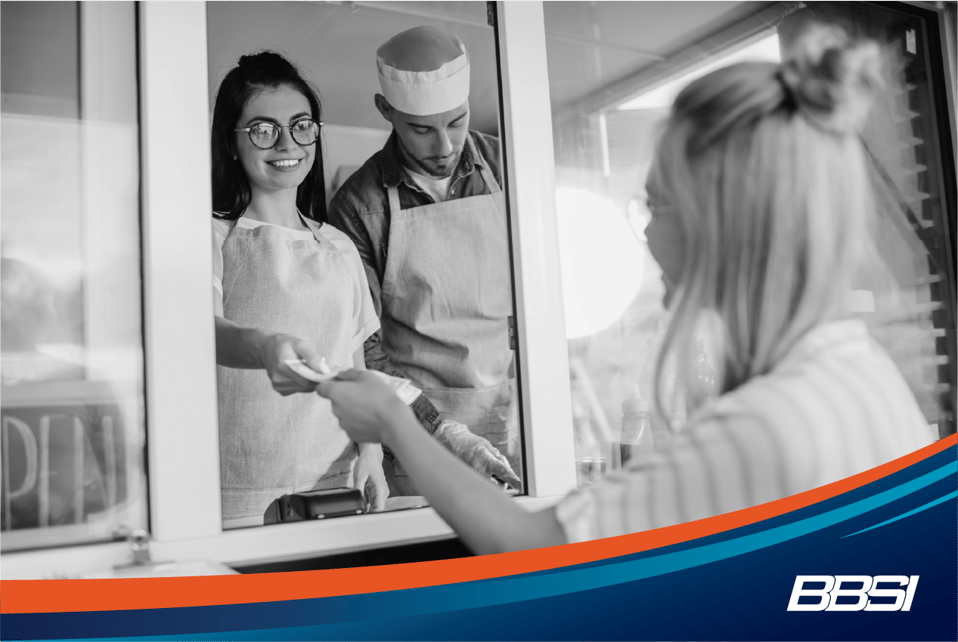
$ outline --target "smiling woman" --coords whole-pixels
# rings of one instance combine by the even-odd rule
[[[309,103],[304,95],[288,87],[283,87],[273,90],[263,90],[247,102],[239,122],[248,123],[235,131],[248,133],[248,141],[238,135],[237,146],[237,158],[242,166],[251,185],[263,193],[277,190],[296,189],[306,178],[314,163],[314,152],[318,126],[310,117]],[[291,223],[296,227],[305,227],[297,216],[290,221],[274,221],[278,224]],[[265,114],[277,115],[291,124],[282,125]],[[280,210],[268,213],[281,215],[293,213]],[[294,127],[304,130],[294,137]],[[256,214],[248,210],[247,215]]]
[[[252,56],[242,56],[238,64],[223,80],[217,92],[214,108],[212,134],[213,208],[223,220],[235,220],[244,215],[252,199],[251,180],[260,173],[255,167],[256,162],[285,159],[307,159],[297,181],[286,186],[295,189],[295,207],[307,217],[318,220],[325,214],[325,199],[324,166],[322,154],[315,154],[322,109],[315,90],[284,57],[271,52],[263,52]],[[315,126],[308,124],[302,135],[296,134],[289,125],[299,125],[308,118]],[[296,227],[301,226],[294,212],[291,221]],[[260,161],[249,161],[257,154]],[[274,130],[264,137],[267,129]]]
[[[214,288],[219,395],[221,466],[224,526],[259,525],[270,502],[287,493],[352,486],[365,490],[370,508],[383,509],[388,492],[382,470],[381,448],[355,445],[339,428],[327,402],[311,394],[316,385],[290,369],[286,361],[303,361],[318,370],[323,357],[333,364],[364,368],[362,344],[379,326],[357,250],[344,235],[320,222],[325,216],[322,155],[317,145],[322,110],[315,92],[288,60],[270,51],[243,57],[224,79],[215,103],[212,135],[214,230]]]

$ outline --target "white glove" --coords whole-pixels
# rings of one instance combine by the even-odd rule
[[[521,490],[521,481],[515,473],[506,458],[486,439],[472,433],[465,425],[449,420],[444,420],[433,434],[436,439],[460,459],[481,474],[488,477],[494,475],[517,490]]]

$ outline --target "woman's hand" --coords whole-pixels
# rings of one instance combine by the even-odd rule
[[[389,440],[389,431],[398,424],[401,417],[406,414],[416,423],[413,413],[398,397],[390,387],[371,372],[353,369],[339,373],[335,379],[319,384],[315,391],[321,396],[331,401],[333,411],[339,419],[340,425],[356,443],[381,443]]]
[[[389,493],[388,485],[382,468],[383,454],[382,447],[378,444],[358,444],[359,456],[354,469],[354,487],[362,490],[366,499],[367,510],[374,512],[384,510]]]
[[[284,396],[296,393],[307,392],[313,392],[316,388],[317,384],[297,374],[284,362],[289,359],[302,360],[309,367],[318,371],[322,355],[318,355],[306,342],[292,335],[278,333],[265,336],[260,348],[260,360],[275,390]]]

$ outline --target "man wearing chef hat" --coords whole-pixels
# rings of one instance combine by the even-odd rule
[[[513,309],[505,198],[501,187],[498,139],[469,130],[470,57],[457,36],[436,27],[422,26],[397,34],[378,49],[376,61],[382,93],[375,96],[376,107],[394,129],[383,149],[372,156],[339,190],[329,206],[329,221],[352,238],[362,257],[382,329],[365,343],[366,367],[409,379],[425,393],[414,409],[421,422],[452,450],[479,471],[518,484],[509,466],[520,471],[514,356],[509,339],[509,322]],[[384,468],[396,494],[414,494],[400,466],[388,460]]]

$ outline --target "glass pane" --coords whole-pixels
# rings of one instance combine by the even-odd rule
[[[144,472],[143,360],[141,308],[137,92],[134,7],[129,3],[1,3],[2,15],[2,130],[2,315],[2,547],[10,550],[123,537],[132,529],[147,526],[146,482]]]
[[[922,19],[864,3],[817,3],[800,11],[796,3],[687,2],[600,3],[582,2],[545,2],[545,16],[553,122],[559,219],[579,485],[591,484],[620,462],[622,424],[636,421],[652,398],[655,361],[668,317],[661,303],[664,290],[660,270],[648,251],[643,230],[650,219],[644,190],[657,135],[679,90],[694,79],[721,66],[744,60],[780,60],[801,27],[811,20],[840,24],[849,32],[885,43],[891,55],[890,86],[879,98],[863,135],[880,204],[878,243],[902,292],[902,303],[894,307],[864,289],[855,292],[857,311],[867,318],[884,321],[876,337],[896,361],[916,396],[928,423],[943,436],[954,432],[949,355],[954,310],[945,262],[944,192],[938,125],[928,56],[941,54],[929,48]],[[663,419],[650,407],[650,435],[659,447],[671,438]],[[681,404],[674,404],[669,419],[679,431],[687,418]],[[713,346],[702,343],[702,375],[708,377]]]
[[[350,309],[368,304],[382,325],[361,350],[368,368],[411,380],[441,417],[463,425],[440,439],[468,463],[479,465],[479,451],[465,443],[480,434],[501,451],[520,476],[522,472],[514,357],[509,341],[509,319],[513,314],[507,219],[500,188],[499,101],[494,32],[487,23],[485,3],[464,2],[258,3],[210,3],[208,10],[210,98],[213,105],[225,79],[243,54],[267,50],[283,53],[319,89],[323,125],[314,163],[322,159],[329,215],[327,225],[311,233],[297,218],[280,224],[289,239],[299,233],[308,251],[313,236],[330,233],[359,249],[359,258],[347,260],[347,270],[336,280],[310,276],[307,267],[292,269],[287,291],[300,293],[283,319],[254,314],[238,301],[261,286],[252,280],[232,282],[228,275],[240,265],[232,244],[264,220],[252,205],[233,214],[240,217],[221,234],[213,253],[221,257],[223,315],[227,321],[295,335],[318,347],[332,366],[352,366],[355,347],[341,340],[326,341],[310,318],[312,301],[327,300]],[[265,371],[219,367],[220,414],[225,528],[260,524],[271,501],[294,491],[350,486],[356,457],[344,434],[330,418],[307,419],[327,403],[315,396],[295,395],[283,400],[270,386]],[[449,124],[452,162],[445,161],[447,153],[421,147],[410,131],[391,138],[393,126],[376,107],[375,96],[384,92],[377,77],[376,51],[393,36],[417,26],[438,27],[460,39],[469,59],[468,130]],[[424,505],[403,468],[387,451],[383,468],[390,488],[387,510]],[[238,403],[252,398],[268,407],[302,403],[304,413],[282,421],[276,413],[249,429],[250,416]],[[296,478],[273,474],[290,445],[312,460]],[[391,170],[397,178],[398,214],[393,212],[383,175]],[[306,444],[297,436],[305,426],[321,425]],[[253,481],[244,469],[252,467],[270,471]],[[345,337],[359,336],[360,346],[366,335],[352,326]],[[266,439],[267,434],[283,434],[284,445]],[[484,161],[477,166],[465,160],[476,153]],[[241,132],[235,144],[242,150],[248,139]],[[410,211],[437,215],[405,218]],[[315,218],[322,220],[321,206],[312,207]],[[449,228],[426,222],[451,221]],[[241,498],[259,492],[253,503]],[[240,385],[256,391],[239,394]],[[273,274],[271,263],[260,274]]]

